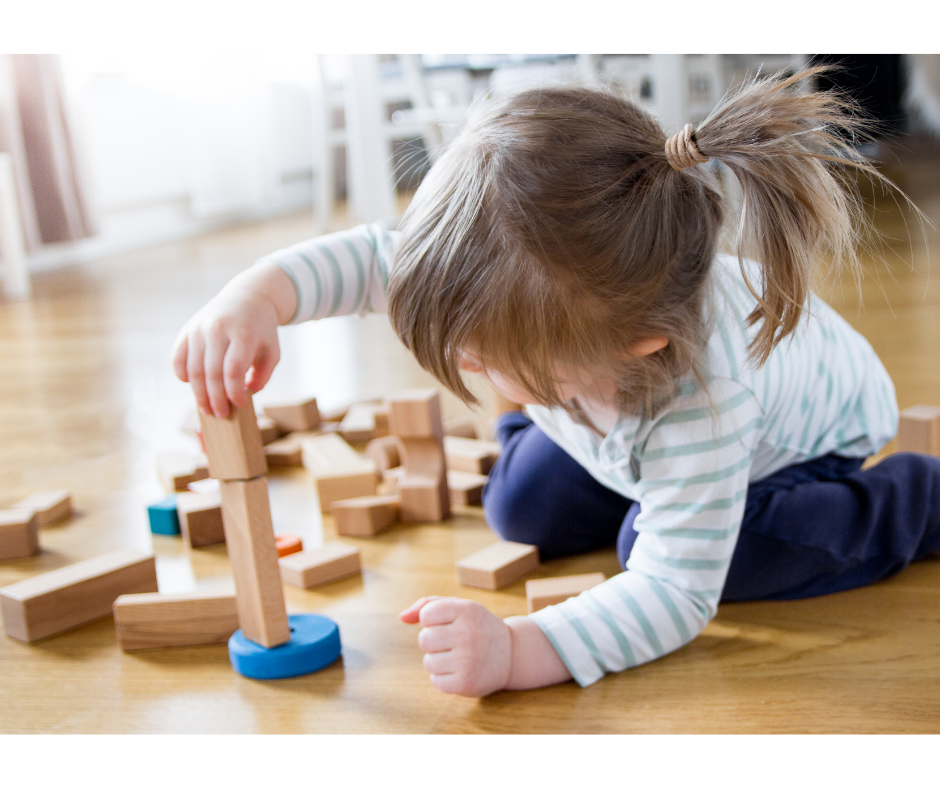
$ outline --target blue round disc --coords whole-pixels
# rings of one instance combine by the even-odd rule
[[[291,638],[289,642],[272,648],[266,648],[246,638],[239,628],[228,641],[230,660],[235,671],[247,677],[257,679],[273,679],[286,678],[308,674],[327,666],[336,660],[342,652],[338,625],[327,617],[315,614],[289,615]]]

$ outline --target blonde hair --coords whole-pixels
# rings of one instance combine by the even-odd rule
[[[485,368],[498,370],[549,406],[565,406],[558,391],[557,364],[614,379],[624,411],[650,413],[673,397],[678,382],[691,376],[705,383],[700,363],[708,334],[708,277],[728,211],[717,174],[707,165],[675,171],[665,155],[666,135],[649,112],[609,90],[580,86],[563,86],[523,92],[476,105],[462,133],[425,177],[401,223],[402,238],[389,286],[389,316],[398,335],[422,365],[468,404],[478,402],[460,377],[460,352],[471,347]],[[759,280],[744,279],[758,302],[747,322],[759,325],[749,350],[754,364],[764,364],[774,347],[795,330],[808,303],[815,269],[828,257],[837,264],[856,266],[855,245],[862,222],[859,198],[839,170],[845,164],[885,180],[850,144],[867,128],[851,101],[832,92],[802,92],[800,82],[825,70],[817,67],[794,75],[754,79],[724,98],[693,133],[700,153],[727,166],[740,183],[743,200],[735,247],[743,272],[745,256],[759,262]],[[641,358],[626,351],[640,339],[668,336],[668,346]]]

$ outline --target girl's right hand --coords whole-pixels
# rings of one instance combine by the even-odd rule
[[[269,297],[235,279],[193,316],[181,330],[172,351],[172,361],[174,372],[180,380],[191,384],[200,412],[222,418],[229,416],[230,403],[241,407],[247,403],[246,388],[255,393],[265,386],[279,360],[278,326],[280,322],[277,307]]]

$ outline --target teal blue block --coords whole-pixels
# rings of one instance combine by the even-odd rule
[[[177,535],[181,533],[177,510],[176,495],[170,495],[165,499],[149,506],[148,511],[151,533],[165,535]]]

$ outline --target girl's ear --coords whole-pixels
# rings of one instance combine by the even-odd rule
[[[458,368],[463,371],[478,374],[484,372],[484,367],[474,358],[463,352],[458,362]]]
[[[667,337],[662,336],[658,337],[653,337],[641,340],[631,345],[628,350],[631,355],[638,357],[643,357],[662,349],[666,347],[669,341]]]

